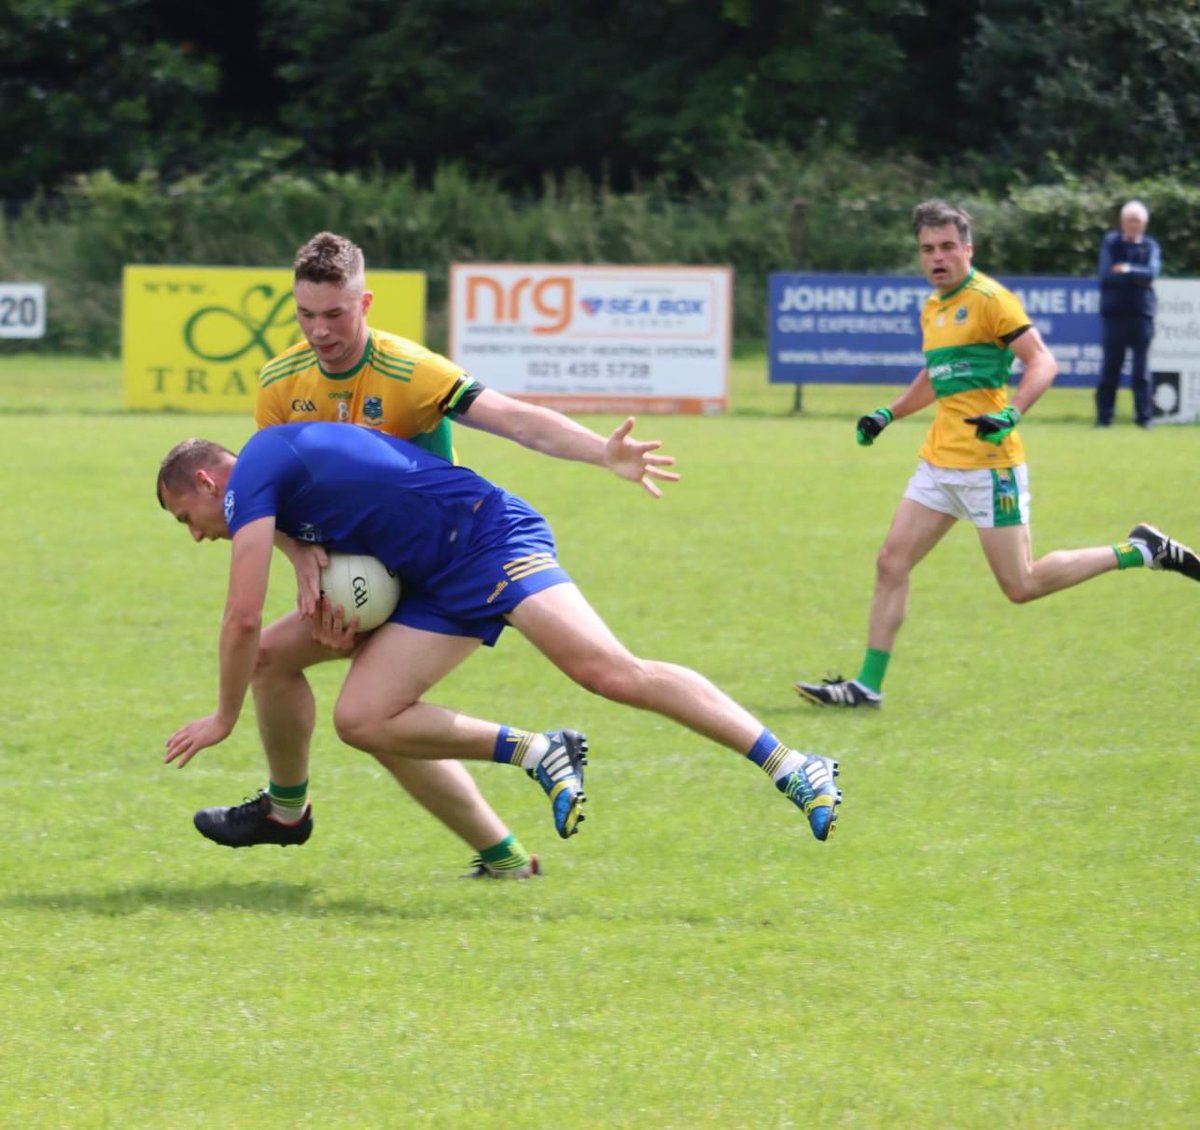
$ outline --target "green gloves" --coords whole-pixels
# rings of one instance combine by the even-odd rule
[[[893,414],[889,407],[881,407],[858,419],[856,427],[858,444],[864,446],[871,446],[875,439],[893,419]]]
[[[964,418],[965,423],[975,425],[977,439],[994,444],[1000,444],[1012,431],[1021,419],[1021,413],[1016,407],[1011,405],[995,412]]]

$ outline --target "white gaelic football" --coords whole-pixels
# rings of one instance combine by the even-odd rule
[[[401,589],[399,578],[374,556],[329,552],[329,564],[322,568],[320,576],[321,594],[329,598],[332,607],[342,606],[347,624],[353,616],[359,617],[359,631],[368,631],[384,623],[393,612],[399,600]]]

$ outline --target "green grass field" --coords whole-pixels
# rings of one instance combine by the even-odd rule
[[[809,388],[804,415],[791,416],[791,388],[767,387],[761,358],[738,363],[732,413],[722,418],[643,418],[637,433],[662,437],[685,477],[658,503],[596,469],[558,464],[463,428],[463,459],[540,506],[556,526],[563,563],[633,649],[703,670],[791,743],[839,757],[845,798],[837,836],[824,846],[754,767],[663,720],[590,698],[511,634],[457,671],[434,699],[532,729],[575,724],[591,736],[588,819],[579,837],[558,841],[541,791],[510,767],[474,767],[488,797],[545,865],[545,879],[516,884],[458,882],[470,852],[411,803],[372,760],[337,743],[328,718],[344,666],[314,672],[321,717],[312,768],[316,834],[304,849],[233,852],[202,840],[190,825],[195,807],[238,801],[265,782],[250,707],[232,738],[181,771],[161,764],[165,736],[212,705],[228,548],[193,544],[153,501],[153,474],[168,446],[189,433],[240,445],[248,418],[121,414],[117,364],[9,356],[0,360],[0,450],[7,540],[0,704],[5,867],[0,885],[4,1036],[0,1039],[0,1125],[7,1127],[1030,1127],[1198,1126],[1197,853],[1200,589],[1174,574],[1114,573],[1025,608],[1008,605],[991,579],[970,529],[958,528],[919,569],[881,712],[828,714],[798,702],[791,681],[858,669],[877,548],[913,463],[925,420],[899,422],[869,451],[854,445],[852,419],[886,397],[878,388]],[[1143,518],[1198,543],[1195,428],[1091,430],[1087,392],[1052,391],[1022,427],[1032,457],[1036,551],[1112,542]],[[270,611],[292,603],[290,569],[276,573]]]

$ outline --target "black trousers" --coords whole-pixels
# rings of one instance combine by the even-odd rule
[[[1153,415],[1152,396],[1152,380],[1147,368],[1148,349],[1154,333],[1154,321],[1152,317],[1141,315],[1102,316],[1102,341],[1103,355],[1101,375],[1096,389],[1096,419],[1098,424],[1106,425],[1112,423],[1121,373],[1126,353],[1132,351],[1131,383],[1133,395],[1135,421],[1140,424],[1150,424]]]

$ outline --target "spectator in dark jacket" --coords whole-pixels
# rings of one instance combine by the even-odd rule
[[[1152,381],[1147,369],[1148,350],[1154,331],[1156,303],[1153,281],[1161,272],[1161,252],[1158,242],[1146,233],[1150,213],[1140,201],[1131,200],[1121,208],[1119,230],[1107,232],[1102,240],[1099,257],[1103,359],[1101,375],[1096,390],[1096,426],[1109,426],[1113,420],[1116,397],[1126,353],[1132,353],[1131,385],[1133,394],[1135,423],[1144,428],[1152,427]]]

